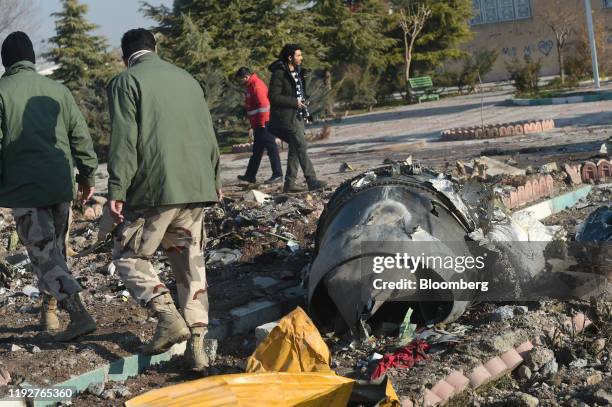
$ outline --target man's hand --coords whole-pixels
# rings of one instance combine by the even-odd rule
[[[218,190],[217,188],[217,193],[219,201],[222,202],[224,197],[223,191],[220,187]]]
[[[302,109],[306,108],[306,106],[304,102],[302,100],[298,99],[297,102],[297,107],[298,109]]]
[[[109,209],[111,214],[116,222],[117,223],[121,223],[124,221],[124,217],[122,213],[123,209],[124,203],[123,201],[110,200],[109,203]]]
[[[79,184],[78,189],[78,198],[81,204],[83,205],[89,201],[93,196],[95,191],[95,187],[86,185],[84,184]]]

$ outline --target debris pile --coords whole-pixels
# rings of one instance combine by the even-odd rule
[[[354,259],[423,241],[437,253],[460,253],[474,249],[465,242],[473,243],[497,259],[496,278],[505,284],[513,301],[525,292],[526,278],[552,276],[557,280],[604,274],[609,251],[572,252],[571,244],[610,241],[611,187],[596,187],[574,207],[547,218],[543,224],[523,214],[510,213],[503,191],[524,186],[537,180],[552,178],[557,193],[560,171],[552,167],[538,175],[510,174],[497,163],[485,160],[465,170],[479,175],[459,180],[430,171],[411,161],[369,170],[343,183],[334,193],[277,194],[254,190],[230,195],[223,206],[208,208],[206,256],[213,327],[233,321],[227,311],[255,299],[277,297],[279,290],[302,283],[308,287],[308,306],[324,337],[308,335],[303,329],[316,327],[306,320],[288,319],[299,334],[293,338],[294,350],[325,346],[327,351],[315,365],[328,367],[306,396],[319,397],[329,389],[339,400],[392,406],[443,403],[453,398],[467,406],[534,405],[534,400],[546,405],[604,404],[612,402],[610,379],[612,368],[612,307],[609,300],[560,300],[535,298],[519,303],[494,304],[481,298],[442,297],[434,301],[395,301],[402,296],[375,296],[363,289],[362,268]],[[77,343],[59,347],[36,330],[40,298],[27,256],[16,240],[10,211],[0,209],[0,318],[7,329],[0,332],[0,395],[5,384],[58,382],[134,352],[152,333],[154,322],[130,297],[113,269],[109,244],[99,238],[100,220],[90,220],[83,214],[77,214],[69,242],[75,251],[85,255],[71,260],[73,270],[85,289],[84,298],[99,323],[98,333]],[[313,373],[284,371],[280,366],[299,366],[299,354],[293,362],[273,360],[271,355],[288,354],[277,350],[279,334],[288,327],[282,320],[259,327],[256,334],[227,339],[220,344],[218,359],[206,373],[211,378],[179,385],[188,390],[198,386],[220,386],[235,395],[254,366],[264,366],[270,376],[249,384],[270,390],[272,380],[277,389],[304,387],[299,375]],[[126,402],[131,396],[146,402],[147,391],[201,377],[184,376],[180,361],[175,360],[120,383],[96,383],[72,405],[89,405],[106,400]],[[173,277],[165,253],[157,252],[153,266],[174,291]],[[434,269],[444,282],[450,276]],[[591,262],[599,271],[583,269]],[[568,263],[583,266],[569,270]],[[369,247],[366,242],[383,242]]]

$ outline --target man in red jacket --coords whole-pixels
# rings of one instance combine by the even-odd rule
[[[236,72],[236,77],[241,80],[246,90],[245,102],[247,114],[254,133],[254,140],[253,153],[249,161],[245,175],[239,175],[237,179],[251,183],[256,183],[256,175],[260,165],[264,150],[266,150],[272,167],[272,176],[264,183],[269,184],[278,183],[282,181],[282,170],[278,147],[274,136],[266,130],[269,119],[270,111],[270,103],[268,99],[268,89],[264,82],[254,73],[248,67],[242,67]]]

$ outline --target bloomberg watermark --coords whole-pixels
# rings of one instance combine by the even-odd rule
[[[485,245],[470,241],[443,242],[439,241],[396,242],[361,242],[361,261],[362,295],[371,300],[426,301],[474,300],[497,301],[521,301],[538,300],[544,297],[568,299],[611,296],[610,283],[612,279],[612,242],[495,242]]]

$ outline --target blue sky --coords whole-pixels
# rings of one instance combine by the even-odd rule
[[[81,3],[87,4],[89,8],[86,18],[91,22],[99,26],[96,33],[107,37],[109,44],[113,47],[119,47],[122,34],[130,28],[143,27],[147,28],[153,25],[153,21],[145,18],[139,10],[140,6],[140,0],[81,0]],[[50,14],[61,10],[61,5],[59,0],[34,0],[36,11],[35,19],[37,28],[32,32],[31,36],[37,47],[40,51],[41,41],[54,35],[54,20]],[[173,0],[148,0],[149,3],[155,5],[164,4],[168,6],[172,6]]]

